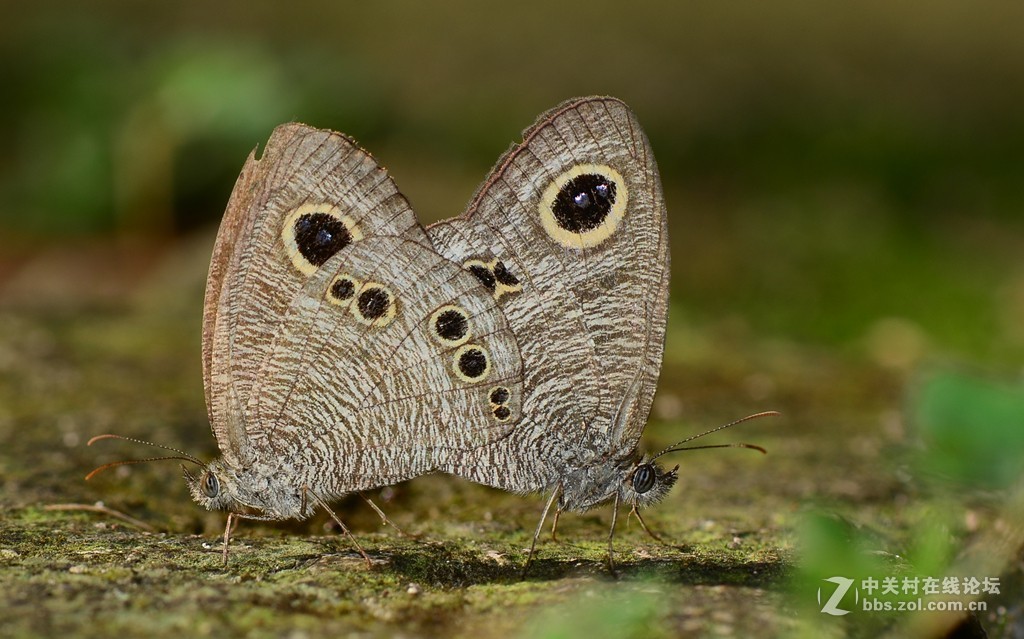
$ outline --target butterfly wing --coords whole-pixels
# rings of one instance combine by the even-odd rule
[[[650,146],[634,115],[622,102],[609,98],[585,98],[565,103],[541,116],[524,134],[524,142],[507,151],[461,217],[431,226],[427,231],[438,252],[478,275],[484,285],[493,281],[498,304],[519,343],[523,365],[522,413],[510,435],[489,445],[447,458],[442,469],[482,483],[523,492],[543,489],[557,482],[561,473],[597,457],[632,453],[646,423],[660,370],[666,323],[669,273],[667,223],[659,176]]]
[[[261,160],[251,153],[236,184],[217,237],[207,283],[203,330],[203,366],[207,403],[211,424],[225,459],[236,466],[252,463],[252,454],[245,417],[245,409],[251,401],[258,374],[279,329],[280,318],[320,263],[349,244],[378,235],[401,236],[430,245],[408,204],[385,171],[352,140],[342,135],[293,123],[280,126],[273,132]]]
[[[226,460],[237,465],[258,465],[263,476],[287,472],[291,481],[329,496],[400,481],[436,468],[437,449],[472,449],[505,435],[518,415],[518,404],[507,397],[521,397],[521,363],[516,341],[489,291],[472,274],[438,254],[393,182],[371,157],[344,136],[299,125],[285,125],[274,132],[262,160],[246,162],[217,240],[206,293],[211,308],[204,325],[204,364],[212,423]]]

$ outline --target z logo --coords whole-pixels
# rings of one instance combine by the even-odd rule
[[[823,580],[838,585],[830,597],[821,608],[821,612],[834,616],[842,616],[847,614],[851,611],[837,607],[853,583],[854,579],[836,576],[829,578]],[[819,587],[817,594],[817,599],[820,606],[821,603],[821,588]],[[858,591],[855,590],[855,603],[858,598]]]

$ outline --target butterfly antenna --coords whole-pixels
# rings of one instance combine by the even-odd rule
[[[653,457],[652,461],[666,454],[683,450],[692,450],[712,448],[726,448],[733,447],[754,449],[766,454],[766,450],[760,446],[742,443],[732,444],[708,445],[689,447],[681,447],[681,445],[694,440],[747,421],[764,417],[775,416],[781,415],[778,411],[766,411],[747,416],[717,427],[696,435],[691,436],[670,446]]]
[[[98,441],[108,439],[116,439],[141,444],[166,450],[176,453],[180,456],[178,457],[153,458],[156,459],[181,459],[195,464],[199,466],[206,466],[200,460],[179,449],[135,438],[113,434],[103,434],[91,438],[87,443],[87,447]],[[148,460],[138,460],[141,461],[150,461]]]
[[[166,456],[132,460],[126,460],[108,463],[96,468],[86,475],[85,480],[89,480],[104,471],[110,468],[126,465],[130,465],[154,461],[173,460],[182,460],[203,465],[192,458],[174,455],[176,456]]]
[[[141,464],[147,462],[161,462],[167,460],[178,460],[202,467],[207,465],[194,457],[182,451],[161,444],[122,435],[107,434],[97,435],[84,444],[88,446],[101,439],[119,439],[153,446],[157,449],[161,449],[178,454],[161,457],[149,457],[138,460],[126,460],[103,465],[94,469],[84,477],[87,481],[107,469],[134,464]]]

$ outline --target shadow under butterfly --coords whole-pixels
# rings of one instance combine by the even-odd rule
[[[637,509],[659,500],[677,480],[676,469],[666,471],[654,461],[694,437],[647,458],[637,450],[649,414],[662,361],[668,302],[669,260],[666,211],[654,156],[636,117],[619,99],[588,96],[566,102],[543,114],[499,160],[462,215],[424,228],[385,170],[348,136],[293,123],[275,129],[260,160],[251,153],[234,188],[215,243],[206,287],[202,348],[204,385],[209,417],[222,457],[208,464],[175,449],[173,457],[200,467],[185,474],[194,500],[208,509],[228,510],[223,557],[235,519],[304,519],[321,507],[352,537],[327,504],[343,495],[392,484],[432,472],[443,472],[516,493],[551,492],[531,546],[530,559],[548,511],[582,510],[613,501],[611,540],[620,503]],[[103,465],[88,476],[113,466],[147,459]]]

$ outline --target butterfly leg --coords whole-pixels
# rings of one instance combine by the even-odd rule
[[[561,486],[559,484],[553,491],[545,506],[542,516],[536,528],[532,541],[527,560],[523,569],[523,575],[525,575],[534,557],[536,545],[543,529],[544,523],[553,504],[560,491]]]
[[[552,525],[551,531],[551,535],[552,541],[557,541],[557,527],[562,509],[558,508],[555,512]]]
[[[242,519],[247,519],[259,521],[273,521],[277,518],[271,516],[241,513],[237,512],[229,512],[223,538],[223,561],[226,566],[228,562],[229,548],[229,541],[239,523]]]
[[[331,518],[339,525],[345,535],[347,535],[360,554],[361,554],[368,568],[373,566],[369,557],[348,528],[340,519],[322,498],[321,498],[314,492],[308,489],[308,487],[303,488],[304,493],[308,493],[317,504],[326,511]]]
[[[230,537],[233,531],[233,525],[238,521],[234,513],[228,512],[227,520],[223,536],[223,548],[222,553],[223,563],[226,567],[228,563]]]
[[[359,495],[379,516],[385,525],[390,525],[397,533],[403,537],[411,537],[400,528],[391,520],[386,515],[372,500],[360,492]]]
[[[620,503],[618,493],[616,493],[614,499],[611,526],[608,537],[608,563],[609,571],[613,577],[617,575],[614,565],[613,552],[613,541],[615,529],[617,521],[617,515]]]
[[[660,543],[668,545],[663,539],[656,534],[647,526],[638,509],[636,504],[634,503],[630,513],[636,517],[644,531],[653,539]]]

